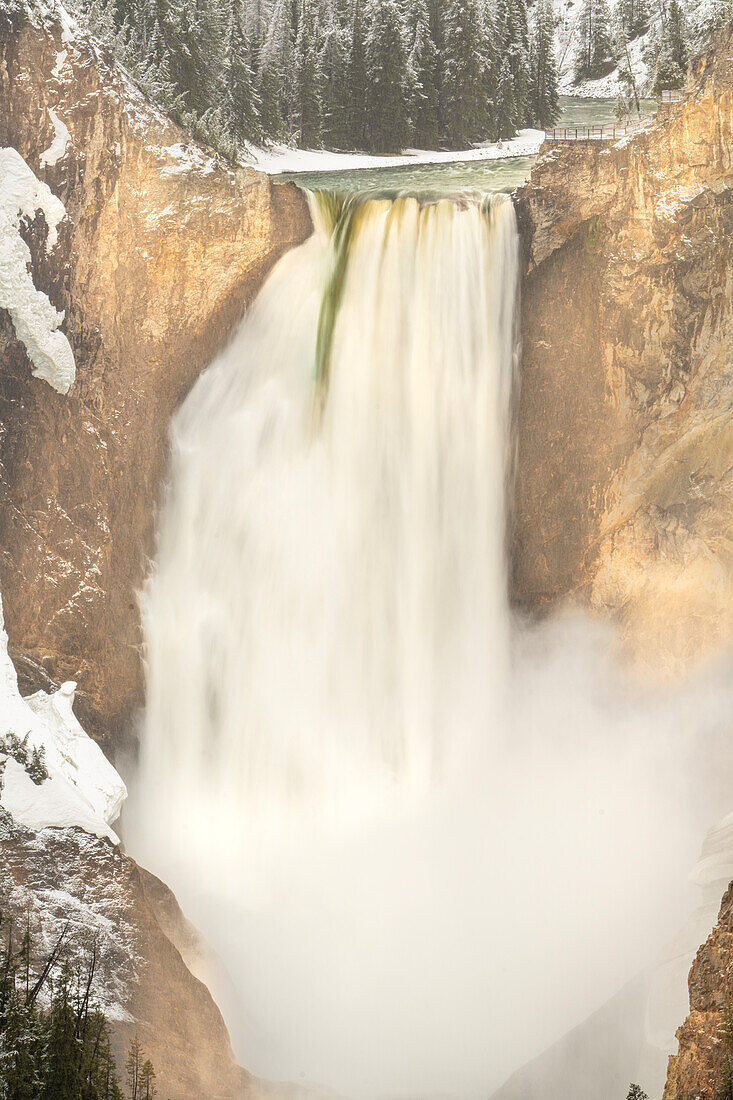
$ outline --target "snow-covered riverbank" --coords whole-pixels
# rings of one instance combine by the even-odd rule
[[[499,160],[504,158],[536,155],[544,139],[544,132],[540,130],[526,129],[519,132],[516,138],[504,142],[490,143],[459,151],[411,150],[396,156],[379,156],[357,153],[341,153],[324,150],[295,149],[285,146],[275,146],[269,149],[252,149],[254,167],[273,175],[284,173],[342,171],[353,169],[387,168],[413,165],[449,163],[460,161],[470,162]]]

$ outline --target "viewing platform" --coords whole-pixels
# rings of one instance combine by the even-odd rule
[[[598,124],[582,127],[557,127],[545,132],[545,140],[549,142],[575,142],[598,141],[611,143],[640,130],[643,122],[637,120],[628,122]]]
[[[583,126],[556,127],[545,132],[546,142],[599,142],[611,144],[640,130],[648,118],[624,121],[600,123]],[[685,92],[680,89],[662,91],[657,97],[657,106],[656,117],[663,118],[678,104],[685,98]]]

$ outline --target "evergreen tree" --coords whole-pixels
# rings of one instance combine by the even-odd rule
[[[408,144],[410,136],[406,88],[407,58],[405,28],[401,8],[396,0],[372,0],[366,39],[367,103],[367,133],[369,148],[376,153],[398,153]]]
[[[444,55],[443,60],[442,103],[443,138],[451,148],[464,148],[485,136],[487,127],[486,76],[488,61],[483,33],[485,27],[477,0],[446,0],[443,22]]]
[[[52,1009],[46,1053],[47,1067],[40,1100],[82,1100],[82,1083],[80,1069],[80,1047],[77,1031],[76,1015],[72,1007],[70,990],[72,977],[70,964],[66,961],[63,966],[57,987]]]
[[[259,89],[262,125],[266,134],[273,138],[284,137],[290,125],[290,99],[289,94],[293,68],[293,33],[292,10],[287,0],[275,0],[270,16],[267,31],[260,54],[260,84]]]
[[[410,51],[408,58],[408,88],[409,110],[412,127],[413,143],[420,148],[433,149],[437,147],[440,139],[438,73],[438,51],[432,36],[429,11],[426,0],[415,0],[410,9],[409,32]]]
[[[315,148],[321,145],[323,119],[322,114],[324,83],[318,37],[316,0],[302,0],[294,54],[294,91],[295,125],[297,129],[299,147]]]
[[[580,39],[575,58],[575,80],[579,83],[587,79],[594,79],[606,74],[615,66],[610,25],[610,17],[606,0],[584,0],[579,19]]]
[[[17,947],[12,924],[4,921],[0,912],[0,1095],[5,1100],[122,1100],[110,1047],[107,1023],[102,1014],[91,1007],[91,993],[95,977],[98,955],[95,946],[86,968],[73,968],[68,957],[63,961],[58,979],[53,983],[53,975],[65,949],[66,929],[62,931],[50,953],[37,960],[29,918]],[[54,991],[48,1010],[39,1008],[40,996],[45,989]]]
[[[497,85],[495,113],[495,132],[497,139],[502,140],[510,139],[515,135],[518,124],[517,109],[518,100],[513,76],[508,59],[505,58],[502,62]]]
[[[238,144],[257,141],[263,136],[260,121],[260,104],[249,59],[249,51],[237,8],[236,0],[231,0],[231,4],[226,51],[228,66],[226,77],[227,87],[226,106],[229,129]]]
[[[649,13],[647,0],[619,0],[616,12],[620,27],[623,29],[627,41],[632,41],[646,32],[649,26]]]
[[[365,0],[355,0],[351,44],[347,69],[347,77],[348,95],[346,113],[351,146],[360,149],[367,148],[367,82],[364,7]]]
[[[156,1074],[150,1060],[147,1058],[142,1067],[140,1074],[140,1100],[153,1100],[157,1092],[156,1083]]]
[[[530,123],[542,129],[547,129],[555,124],[560,115],[558,88],[558,72],[555,60],[553,42],[554,18],[551,0],[538,0],[535,26],[530,47],[527,104],[527,118]]]
[[[145,91],[197,136],[234,159],[245,143],[275,140],[295,141],[309,147],[356,148],[377,152],[398,151],[407,145],[465,147],[483,139],[510,138],[526,121],[552,120],[556,85],[548,4],[539,0],[538,19],[530,44],[525,0],[79,0],[91,25],[129,69]],[[603,47],[603,0],[584,0],[588,30],[583,66],[598,71],[610,51]],[[636,25],[648,0],[623,0],[626,22]],[[0,0],[1,11],[31,0]]]
[[[324,143],[331,149],[347,149],[352,139],[349,128],[349,91],[348,80],[351,49],[351,33],[348,6],[343,11],[334,0],[325,0],[321,23],[321,70],[323,86],[322,126]]]
[[[664,28],[663,47],[668,53],[672,61],[677,64],[682,72],[686,73],[689,61],[689,55],[684,11],[679,0],[669,0],[666,19]]]
[[[526,120],[526,107],[528,92],[529,42],[528,22],[525,0],[498,0],[495,19],[500,67],[497,85],[497,131],[494,136],[503,138],[512,137],[517,128],[523,126]],[[507,121],[511,116],[513,129],[508,130]],[[505,62],[509,76],[504,72]],[[510,94],[511,102],[506,99]]]
[[[30,16],[30,9],[26,0],[0,0],[0,26],[4,21],[14,25],[21,25],[27,22]]]
[[[141,1100],[141,1074],[145,1059],[139,1038],[136,1034],[129,1044],[125,1067],[130,1100]]]
[[[655,74],[654,93],[658,95],[661,91],[681,88],[684,84],[689,60],[684,13],[678,0],[669,0]]]

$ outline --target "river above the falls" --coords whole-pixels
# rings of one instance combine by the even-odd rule
[[[428,199],[452,194],[471,193],[508,193],[525,183],[529,176],[536,157],[532,155],[512,156],[465,160],[458,153],[455,160],[432,163],[409,162],[394,166],[371,166],[282,173],[276,177],[279,182],[295,182],[298,186],[314,191],[323,190],[349,194],[370,194],[375,196],[414,195]],[[613,99],[582,99],[575,97],[560,97],[562,112],[557,126],[580,127],[616,121],[617,100]],[[656,100],[645,99],[640,102],[641,118],[650,117],[656,110]]]

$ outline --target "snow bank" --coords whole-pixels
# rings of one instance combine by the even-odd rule
[[[10,757],[5,764],[3,779],[3,788],[0,802],[18,824],[34,831],[39,831],[48,827],[59,828],[79,827],[91,834],[101,837],[107,837],[115,843],[120,843],[114,832],[99,819],[91,808],[85,805],[77,790],[60,775],[53,774],[39,786],[34,783],[23,766]]]
[[[0,151],[0,307],[8,309],[17,335],[24,345],[33,366],[32,375],[42,378],[60,393],[67,393],[75,378],[75,361],[71,347],[65,335],[58,330],[65,315],[53,307],[47,295],[36,288],[30,270],[31,252],[18,231],[23,219],[32,220],[38,212],[42,212],[48,226],[47,253],[55,247],[58,237],[58,227],[66,214],[64,205],[35,175],[15,149],[3,147]],[[51,150],[59,139],[58,131]]]
[[[87,736],[72,712],[75,684],[71,681],[52,694],[40,692],[27,699],[20,697],[16,673],[7,651],[8,638],[3,626],[2,605],[0,601],[0,738],[12,733],[22,740],[28,737],[28,748],[45,748],[45,762],[50,777],[39,785],[35,784],[23,766],[10,756],[4,762],[0,803],[19,824],[31,829],[78,827],[91,834],[120,843],[109,825],[117,818],[127,792],[123,781],[96,744]]]
[[[70,133],[67,127],[59,117],[53,110],[49,109],[49,115],[54,126],[54,138],[50,146],[41,154],[40,163],[42,167],[53,166],[64,157],[71,139]]]
[[[326,172],[356,169],[388,168],[412,165],[499,160],[511,157],[536,155],[544,139],[544,131],[527,129],[520,131],[516,138],[504,142],[488,143],[465,150],[444,152],[440,151],[412,150],[396,156],[378,156],[356,153],[340,153],[323,150],[294,149],[286,146],[274,146],[269,149],[250,148],[255,167],[269,174],[308,172]]]

